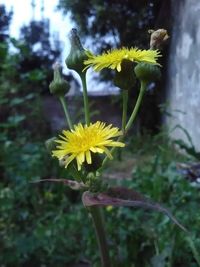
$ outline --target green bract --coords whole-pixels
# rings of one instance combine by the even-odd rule
[[[76,29],[72,29],[71,31],[70,38],[71,47],[70,52],[68,56],[65,61],[66,64],[68,68],[74,70],[80,75],[81,75],[85,66],[84,63],[85,60],[89,58],[88,57],[86,54],[86,50],[83,47],[81,43]]]
[[[62,97],[63,96],[69,91],[70,87],[69,83],[65,80],[62,78],[61,73],[61,68],[59,64],[55,64],[54,67],[54,77],[52,82],[50,83],[49,88],[50,92],[58,97]]]
[[[160,79],[161,75],[160,68],[159,66],[147,63],[141,62],[143,63],[138,63],[136,67],[134,69],[135,74],[138,79],[143,82],[147,83],[155,81]]]
[[[135,79],[133,71],[134,71],[134,63],[128,60],[123,60],[121,64],[121,70],[120,72],[116,71],[114,79],[114,82],[115,86],[116,86],[123,90],[128,90],[133,87],[135,83]]]
[[[56,147],[56,145],[55,140],[58,138],[55,137],[53,137],[45,141],[45,145],[48,152],[51,153],[53,149],[57,148]]]

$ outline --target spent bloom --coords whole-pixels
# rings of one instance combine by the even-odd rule
[[[61,135],[58,136],[61,138],[54,141],[59,144],[56,148],[57,149],[52,151],[52,155],[63,161],[66,169],[69,163],[76,159],[78,170],[80,170],[83,163],[92,164],[92,153],[98,153],[102,154],[104,153],[110,158],[112,158],[112,155],[107,147],[124,147],[125,145],[124,143],[117,141],[113,141],[113,138],[120,136],[123,133],[116,127],[112,127],[111,123],[108,127],[104,122],[96,121],[98,122],[88,125],[83,125],[80,123],[74,126],[74,129],[70,130],[63,130]]]
[[[150,49],[154,50],[156,49],[160,49],[165,42],[169,39],[169,34],[168,36],[167,30],[163,29],[159,29],[157,30],[149,30],[150,35],[151,33],[150,40]]]
[[[144,62],[154,64],[158,64],[156,59],[161,56],[159,51],[157,50],[142,50],[135,48],[122,48],[120,49],[115,49],[107,51],[100,55],[95,55],[90,52],[86,52],[88,57],[88,59],[84,61],[85,66],[86,65],[85,69],[86,69],[92,66],[93,67],[95,71],[100,71],[105,68],[116,69],[119,73],[121,70],[121,65],[123,60],[128,60],[132,62]]]

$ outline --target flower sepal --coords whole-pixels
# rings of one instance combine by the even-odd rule
[[[55,140],[58,138],[55,137],[54,137],[47,139],[45,142],[45,146],[48,152],[51,154],[52,150],[53,150],[57,147],[56,146]]]

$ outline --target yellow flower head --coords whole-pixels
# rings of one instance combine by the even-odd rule
[[[161,55],[159,51],[157,50],[142,50],[135,48],[123,48],[119,49],[115,49],[105,52],[102,54],[97,56],[91,53],[92,52],[87,52],[88,59],[84,61],[84,64],[87,65],[85,69],[91,67],[92,65],[95,71],[100,71],[105,68],[116,69],[119,73],[121,70],[121,64],[123,60],[128,60],[134,62],[144,62],[148,63],[157,64],[158,66],[157,60]]]
[[[66,169],[71,160],[76,159],[78,168],[79,171],[83,163],[86,162],[91,165],[92,161],[91,152],[96,153],[106,153],[109,158],[113,158],[111,154],[107,147],[124,147],[125,145],[124,143],[112,140],[112,138],[122,135],[122,132],[116,127],[112,127],[111,124],[107,126],[103,123],[98,121],[92,125],[92,122],[89,126],[85,125],[84,126],[80,123],[74,126],[74,130],[69,131],[63,130],[62,135],[60,135],[60,139],[54,140],[59,144],[56,150],[52,151],[52,155],[63,161]]]

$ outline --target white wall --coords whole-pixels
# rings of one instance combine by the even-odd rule
[[[168,84],[167,86],[169,106],[170,110],[175,117],[166,119],[170,128],[178,124],[180,125],[188,131],[196,148],[200,151],[200,0],[184,0],[178,1],[172,0],[173,15],[174,19],[173,31],[170,35],[172,39],[171,42],[171,48],[169,62]],[[186,140],[185,136],[182,131],[178,129],[172,132],[172,137],[177,138],[182,138]]]

